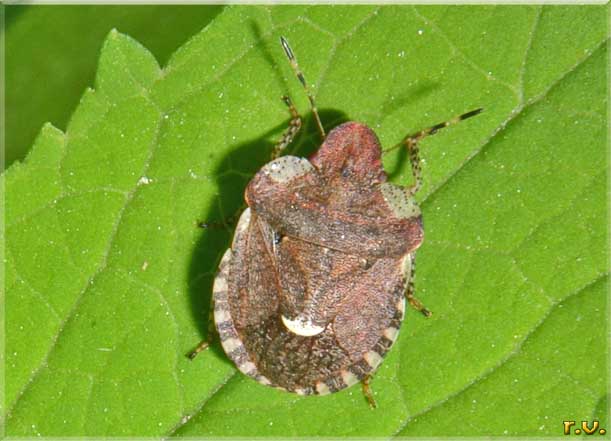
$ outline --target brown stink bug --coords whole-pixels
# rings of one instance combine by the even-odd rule
[[[258,171],[247,186],[245,193],[246,208],[239,218],[231,247],[224,253],[213,287],[214,321],[224,350],[240,371],[263,384],[303,395],[332,393],[360,382],[370,405],[376,406],[368,385],[370,378],[396,339],[404,316],[405,300],[426,316],[431,314],[413,295],[414,256],[423,239],[422,214],[413,197],[421,185],[418,141],[449,125],[478,114],[482,109],[472,111],[404,138],[401,144],[408,149],[414,180],[414,185],[403,187],[388,182],[382,166],[380,143],[371,128],[356,122],[346,122],[325,135],[314,101],[287,41],[281,37],[281,43],[295,73],[307,93],[318,128],[324,141],[316,153],[308,159],[292,156],[279,156],[301,128],[301,119],[289,98],[284,98],[293,119],[274,149],[272,160]],[[207,346],[205,340],[190,354],[191,358]]]

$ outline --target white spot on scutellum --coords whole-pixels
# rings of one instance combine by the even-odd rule
[[[378,367],[382,360],[382,357],[377,352],[373,351],[368,351],[364,356],[365,361],[370,365],[372,369],[374,369]]]
[[[330,392],[330,390],[328,387],[324,382],[320,381],[316,383],[316,389],[317,393],[322,395],[331,393]]]
[[[359,381],[357,376],[355,375],[351,372],[347,370],[341,370],[340,373],[343,381],[346,385],[348,387],[355,384]]]
[[[396,217],[402,219],[420,216],[421,212],[413,197],[408,194],[405,188],[386,182],[379,185],[379,187],[383,197],[388,206]]]
[[[286,328],[291,332],[297,335],[304,336],[312,336],[320,334],[325,328],[314,324],[309,320],[301,316],[299,316],[294,320],[289,319],[284,316],[281,316],[283,322]]]
[[[287,182],[295,178],[306,174],[310,172],[314,169],[311,163],[306,159],[293,156],[282,156],[265,165],[260,171],[276,182],[281,183]]]

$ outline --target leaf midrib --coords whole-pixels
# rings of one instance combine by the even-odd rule
[[[491,376],[500,368],[520,354],[523,347],[533,335],[535,335],[543,326],[551,315],[568,300],[579,295],[590,288],[608,278],[610,273],[607,272],[586,283],[550,306],[550,307],[542,317],[515,347],[496,364],[480,374],[467,383],[463,387],[415,414],[409,416],[406,420],[391,436],[396,437],[403,431],[410,421],[425,415],[481,383]]]

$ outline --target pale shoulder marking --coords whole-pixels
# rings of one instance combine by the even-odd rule
[[[379,185],[380,190],[383,197],[388,206],[396,217],[402,219],[420,216],[421,212],[413,197],[407,193],[406,188],[398,186],[388,182],[385,182]]]
[[[283,183],[291,180],[295,178],[306,174],[312,171],[314,167],[307,159],[294,156],[282,156],[264,165],[260,172],[268,176],[276,182]]]

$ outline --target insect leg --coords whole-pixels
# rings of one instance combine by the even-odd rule
[[[200,342],[196,348],[187,354],[187,357],[192,360],[201,352],[209,347],[210,343],[209,339],[205,339]]]
[[[300,116],[296,109],[291,100],[288,96],[281,97],[288,107],[291,115],[291,119],[288,127],[283,134],[280,140],[274,147],[272,153],[272,160],[277,158],[281,153],[292,141],[300,129],[302,124]]]
[[[421,303],[422,302],[413,295],[415,290],[414,286],[415,270],[415,254],[412,254],[411,259],[411,272],[405,295],[409,304],[424,315],[425,317],[429,317],[433,314]]]
[[[377,406],[375,399],[374,399],[372,391],[370,385],[370,381],[372,377],[370,375],[366,375],[361,381],[361,382],[363,393],[368,402],[370,407],[374,410]]]
[[[311,107],[317,126],[319,132],[323,140],[325,139],[326,135],[320,119],[314,98],[307,84],[304,76],[299,67],[296,59],[291,48],[290,47],[287,40],[281,36],[280,38],[282,46],[293,70],[296,76],[302,85],[306,93],[310,103]]]
[[[388,150],[391,150],[401,145],[405,145],[407,147],[410,159],[413,174],[415,182],[411,187],[407,188],[408,195],[410,196],[416,193],[421,186],[422,182],[418,142],[428,136],[433,135],[442,129],[466,119],[477,115],[483,111],[483,108],[478,108],[441,123],[433,125],[414,134],[409,135],[398,145]]]
[[[198,221],[197,224],[198,227],[204,229],[210,229],[227,228],[228,226],[232,226],[236,224],[240,216],[246,207],[244,202],[241,207],[235,212],[230,216],[225,218],[221,221]]]

